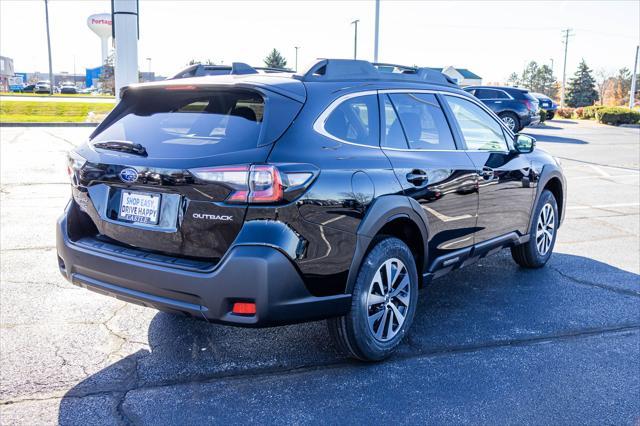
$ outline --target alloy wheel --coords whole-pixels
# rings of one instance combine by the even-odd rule
[[[387,341],[395,337],[401,329],[409,310],[411,291],[410,278],[406,267],[402,261],[396,258],[392,258],[385,261],[377,270],[371,282],[367,299],[368,321],[369,329],[378,341]]]
[[[553,207],[550,203],[546,203],[541,210],[537,221],[536,236],[536,246],[539,253],[542,256],[546,255],[552,245],[555,229],[555,216]]]
[[[510,130],[515,131],[516,124],[515,120],[511,117],[510,116],[506,116],[502,118],[503,121],[507,126]]]

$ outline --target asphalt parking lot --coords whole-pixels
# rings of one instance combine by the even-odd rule
[[[335,352],[323,322],[260,330],[224,327],[169,315],[95,294],[67,283],[58,273],[55,251],[55,223],[69,197],[64,153],[91,133],[88,128],[0,128],[1,169],[0,424],[152,424],[235,423],[381,423],[386,422],[448,424],[639,424],[640,416],[640,129],[610,127],[590,122],[555,120],[543,127],[524,131],[537,137],[540,146],[562,159],[569,186],[567,217],[559,232],[556,251],[547,267],[533,271],[519,269],[506,252],[446,276],[423,290],[412,332],[396,356],[381,364],[362,364],[346,360]]]

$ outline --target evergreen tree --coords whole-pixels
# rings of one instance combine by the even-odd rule
[[[555,98],[557,94],[556,79],[550,67],[546,65],[541,66],[535,61],[530,61],[523,71],[521,76],[514,72],[508,77],[507,81],[513,85],[523,87],[535,92],[542,93],[552,98]]]
[[[521,86],[528,89],[532,91],[537,91],[536,87],[538,86],[539,68],[537,62],[532,61],[524,68],[520,82]]]
[[[592,106],[598,99],[598,93],[595,87],[596,83],[591,71],[583,59],[579,65],[578,69],[568,84],[566,102],[568,106],[576,108],[577,107]]]
[[[536,80],[536,84],[533,90],[537,92],[542,93],[553,99],[557,97],[557,89],[555,83],[557,79],[553,75],[552,69],[546,65],[542,65],[538,70]]]
[[[516,72],[512,72],[514,73],[511,73],[507,80],[507,82],[508,82],[514,86],[518,86],[520,81],[520,78]]]
[[[287,60],[282,56],[278,50],[274,48],[263,61],[266,67],[273,68],[286,68]]]

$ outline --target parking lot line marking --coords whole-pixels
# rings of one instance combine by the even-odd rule
[[[573,181],[577,180],[596,179],[601,179],[602,177],[603,176],[595,175],[586,175],[588,176],[583,176],[571,177],[567,180]],[[630,174],[618,175],[611,175],[607,177],[613,179],[628,178],[638,178],[638,174],[628,173]]]
[[[595,165],[589,164],[588,166],[597,173],[603,177],[609,178],[612,176],[600,167]]]
[[[588,206],[567,206],[568,211],[569,210],[574,210],[593,209],[591,208],[600,209],[612,208],[623,207],[635,207],[640,206],[640,203],[635,202],[637,203],[628,203],[608,204]]]
[[[587,165],[593,165],[610,168],[615,169],[625,170],[636,173],[640,173],[640,169],[639,171],[638,168],[634,168],[621,166],[608,165],[584,160],[579,160],[571,158],[558,156],[561,160],[570,162],[581,163]]]

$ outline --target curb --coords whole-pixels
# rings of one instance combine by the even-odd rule
[[[77,122],[15,122],[0,122],[0,127],[96,127],[101,123]]]

